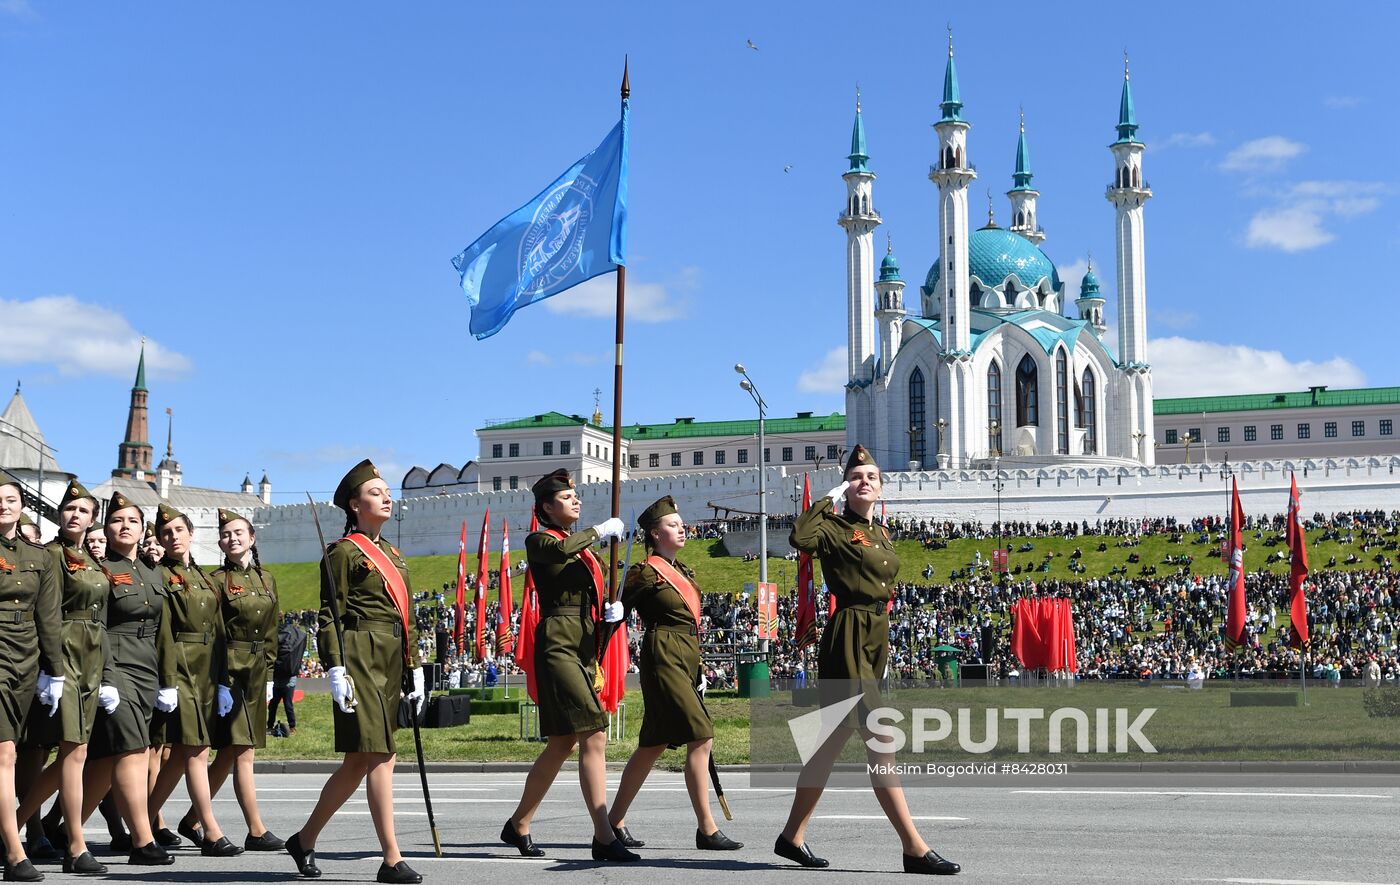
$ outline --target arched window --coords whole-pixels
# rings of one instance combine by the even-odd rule
[[[1038,426],[1038,369],[1030,355],[1026,355],[1020,362],[1016,371],[1016,406],[1017,426]]]
[[[861,199],[862,209],[863,214],[869,214],[870,212],[869,195],[863,195]]]
[[[963,151],[961,147],[957,147],[955,156],[957,168],[963,168]]]
[[[988,447],[990,452],[999,454],[1003,451],[1002,434],[1002,410],[1001,406],[1002,386],[1001,372],[998,362],[993,360],[989,366],[987,377],[988,429]]]
[[[1083,374],[1081,385],[1082,397],[1082,411],[1079,424],[1084,428],[1084,454],[1093,455],[1097,454],[1096,413],[1096,380],[1091,370],[1086,368]]]
[[[926,450],[924,439],[926,419],[925,381],[921,369],[915,368],[910,376],[908,384],[909,452],[909,460],[924,463]]]
[[[945,148],[943,156],[943,167],[946,169],[950,169],[954,167],[954,153],[952,147],[950,146]]]
[[[1136,167],[1132,167],[1132,181],[1133,187],[1140,187],[1140,170]]]
[[[1056,412],[1057,434],[1057,453],[1062,454],[1069,454],[1069,386],[1067,360],[1063,348],[1057,350],[1055,363],[1056,379]]]
[[[1018,211],[1015,217],[1015,224],[1017,227],[1021,227],[1025,225],[1025,216],[1023,212]]]

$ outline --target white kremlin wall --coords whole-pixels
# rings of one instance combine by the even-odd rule
[[[1222,464],[1143,467],[1064,466],[1002,469],[1001,513],[1005,520],[1083,520],[1226,515],[1228,483]],[[1245,514],[1276,514],[1286,509],[1290,471],[1296,471],[1304,515],[1361,509],[1400,510],[1400,456],[1355,458],[1232,462],[1228,470],[1239,479]],[[490,507],[492,551],[500,549],[502,518],[509,519],[513,552],[521,552],[534,500],[528,489],[424,498],[395,502],[403,518],[386,524],[383,534],[407,555],[456,554],[462,519],[468,520],[468,551],[476,550],[483,512]],[[888,515],[945,520],[979,520],[989,524],[998,518],[994,471],[887,472],[884,495]],[[662,495],[673,495],[683,517],[693,522],[714,517],[712,504],[749,512],[757,512],[757,472],[703,473],[624,481],[620,513],[628,520]],[[318,557],[317,539],[308,504],[259,508],[253,515],[263,562],[306,562]],[[767,478],[770,513],[793,513],[802,474],[770,466]],[[578,487],[583,505],[580,525],[597,524],[609,514],[610,492],[606,482]],[[339,537],[345,515],[329,504],[320,504],[320,519],[329,541]],[[810,472],[814,499],[840,482],[840,468],[832,467]]]

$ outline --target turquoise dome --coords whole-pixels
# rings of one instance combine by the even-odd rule
[[[891,251],[883,259],[880,266],[880,270],[879,281],[883,282],[888,281],[896,281],[901,280],[899,263]]]
[[[1100,286],[1096,276],[1090,267],[1086,272],[1081,282],[1080,293],[1080,297],[1097,297],[1100,293]]]
[[[1010,275],[1015,274],[1022,288],[1034,288],[1044,279],[1049,279],[1052,288],[1057,289],[1062,285],[1053,262],[1036,246],[1020,234],[998,227],[984,227],[972,233],[969,245],[970,272],[985,287],[998,288]],[[941,274],[941,259],[930,268],[923,289],[930,295],[936,290]]]

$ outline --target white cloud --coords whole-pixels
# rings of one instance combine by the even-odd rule
[[[1221,169],[1228,171],[1257,172],[1267,172],[1280,170],[1289,161],[1306,152],[1308,146],[1282,136],[1267,136],[1244,143],[1230,152],[1221,163]]]
[[[141,336],[121,314],[104,307],[81,301],[72,295],[39,297],[26,301],[0,299],[0,324],[6,332],[6,347],[0,350],[0,364],[40,364],[52,367],[64,376],[106,374],[122,377],[134,374],[141,345]],[[189,371],[192,367],[191,359],[152,340],[146,340],[145,347],[147,371],[154,375],[172,376]]]
[[[849,379],[847,363],[847,348],[844,346],[828,351],[819,364],[802,372],[799,376],[797,383],[798,390],[802,392],[828,394],[840,393]]]
[[[546,366],[552,365],[553,359],[547,354],[538,350],[532,350],[526,354],[526,361],[528,364]]]
[[[1375,211],[1381,204],[1380,195],[1390,192],[1388,186],[1379,182],[1335,180],[1309,180],[1296,183],[1285,191],[1276,205],[1257,211],[1250,221],[1245,238],[1246,245],[1256,248],[1274,248],[1289,252],[1303,251],[1324,245],[1336,239],[1336,235],[1325,228],[1324,224],[1329,216],[1351,218]]]
[[[1329,109],[1349,109],[1357,107],[1364,103],[1364,99],[1357,96],[1339,96],[1329,96],[1324,99],[1324,105]]]
[[[1152,322],[1173,330],[1181,330],[1195,325],[1199,318],[1195,312],[1187,310],[1176,310],[1168,308],[1157,308],[1151,311],[1150,318]]]
[[[1068,308],[1072,307],[1074,300],[1078,298],[1083,277],[1088,269],[1088,261],[1084,258],[1079,258],[1068,264],[1056,266],[1059,276],[1065,287],[1064,302],[1067,307],[1066,312],[1077,316],[1077,312],[1070,311]],[[1100,278],[1100,286],[1103,287],[1103,280]]]
[[[640,282],[629,280],[625,294],[625,308],[627,319],[647,323],[659,323],[681,318],[687,314],[688,303],[680,293],[688,293],[698,287],[699,268],[688,267],[682,269],[677,279],[667,283]],[[572,289],[548,299],[544,303],[554,314],[609,318],[615,316],[616,298],[615,274],[604,274],[587,281]]]
[[[1279,351],[1175,337],[1151,339],[1148,349],[1153,370],[1155,395],[1166,397],[1268,392],[1306,389],[1314,385],[1345,387],[1365,386],[1365,373],[1348,359],[1338,356],[1323,361],[1291,360]]]
[[[1161,147],[1168,148],[1175,147],[1194,148],[1208,147],[1217,143],[1215,138],[1210,132],[1201,132],[1199,133],[1174,133],[1167,138]]]
[[[36,15],[29,0],[0,0],[0,14],[10,15],[20,18],[30,18]]]

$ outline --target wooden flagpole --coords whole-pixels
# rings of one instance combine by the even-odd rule
[[[625,284],[625,265],[618,265],[616,273],[615,350],[611,481],[611,517],[620,517],[621,430],[622,419],[623,360]],[[610,543],[609,570],[609,601],[617,601],[620,582],[617,575],[618,541],[615,537]],[[626,102],[630,95],[630,89],[627,60],[625,56],[624,69],[620,92],[622,102]]]

